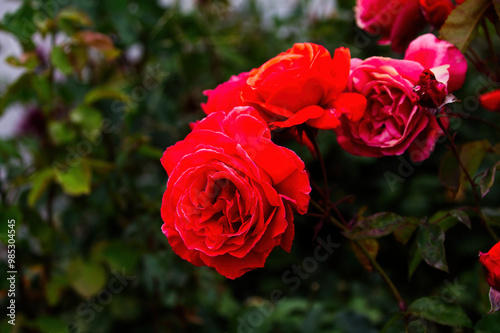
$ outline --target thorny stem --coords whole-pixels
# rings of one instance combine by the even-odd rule
[[[460,158],[457,147],[454,141],[453,137],[448,130],[443,124],[440,118],[441,117],[437,117],[437,122],[441,129],[448,139],[450,144],[449,146],[451,151],[453,155],[457,161],[465,176],[471,187],[474,196],[475,204],[475,209],[480,218],[482,223],[493,238],[494,238],[497,242],[499,238],[489,225],[486,218],[483,213],[480,206],[480,199],[477,190],[477,184],[473,180],[470,175],[468,171],[463,164]]]
[[[382,267],[378,263],[375,258],[371,255],[363,244],[358,240],[351,240],[363,253],[369,260],[371,264],[380,275],[385,282],[388,286],[391,291],[398,302],[398,305],[401,311],[406,311],[406,303],[392,281]],[[344,232],[348,232],[350,230],[348,227],[332,216],[328,215],[330,222],[336,226]],[[322,206],[313,200],[310,202],[319,210],[326,215],[327,213]]]
[[[490,121],[486,120],[482,118],[471,115],[470,115],[468,117],[476,121],[482,122],[482,123],[492,127],[496,129],[498,131],[500,131],[500,126]]]

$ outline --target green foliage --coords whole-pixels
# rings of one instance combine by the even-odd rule
[[[485,14],[492,5],[493,0],[480,0],[476,1],[465,1],[451,12],[440,31],[440,38],[448,41],[454,44],[461,52],[465,52],[477,32],[477,28]]]
[[[409,313],[422,318],[428,320],[444,325],[459,327],[472,327],[472,323],[463,310],[457,304],[449,304],[438,298],[431,298],[426,297],[415,300],[408,308]]]
[[[306,8],[313,1],[299,1],[288,17],[275,18],[267,22],[256,1],[243,2],[246,9],[237,10],[226,0],[198,1],[194,11],[183,12],[181,2],[164,9],[155,1],[98,1],[68,0],[63,3],[25,0],[17,10],[6,14],[0,23],[0,29],[11,34],[22,45],[22,54],[9,56],[5,62],[25,71],[16,80],[7,84],[0,97],[0,115],[16,103],[24,109],[22,117],[29,125],[10,139],[0,140],[0,218],[16,220],[17,316],[16,332],[388,332],[425,329],[429,332],[469,331],[497,332],[498,314],[484,316],[489,309],[485,278],[477,263],[477,251],[486,252],[494,242],[487,229],[497,232],[500,222],[498,175],[500,150],[498,130],[487,123],[498,124],[498,114],[489,113],[477,105],[478,91],[496,88],[495,65],[486,76],[471,63],[466,85],[454,94],[464,103],[452,106],[451,119],[461,119],[459,125],[450,127],[457,142],[439,142],[430,158],[421,164],[410,162],[407,155],[376,159],[348,155],[338,147],[333,131],[321,131],[318,136],[330,183],[330,215],[343,217],[341,232],[325,221],[311,204],[310,215],[296,217],[294,244],[290,255],[276,248],[264,267],[232,281],[205,267],[195,267],[175,255],[162,232],[160,209],[167,176],[159,161],[165,149],[186,137],[191,124],[204,116],[199,104],[207,100],[203,93],[241,72],[248,71],[302,40],[322,44],[332,53],[338,46],[348,46],[354,57],[386,56],[401,57],[367,36],[364,41],[355,25],[352,8],[356,1],[340,1],[336,15],[315,18]],[[440,31],[442,37],[456,44],[464,52],[471,47],[481,55],[490,53],[486,35],[494,32],[488,21],[498,7],[497,1],[467,1],[455,9]],[[312,181],[322,185],[321,164],[296,142],[282,141],[305,161]],[[307,266],[319,251],[318,238],[331,240],[341,245],[315,266]],[[409,306],[397,302],[373,262],[380,263]],[[384,177],[388,170],[401,177],[392,187]],[[0,243],[9,243],[5,222],[0,233]],[[447,283],[456,280],[467,287],[450,289]],[[461,163],[447,147],[455,145]],[[11,332],[12,325],[1,323],[2,331]],[[311,196],[317,201],[321,194],[314,188]],[[498,50],[499,40],[494,35],[493,48]],[[42,49],[39,40],[44,38],[48,49]],[[1,272],[8,271],[4,260]],[[494,61],[490,54],[484,61]]]

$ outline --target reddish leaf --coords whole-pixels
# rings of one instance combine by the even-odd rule
[[[393,213],[387,212],[383,212],[372,215],[357,222],[354,226],[350,231],[345,233],[346,237],[353,239],[362,239],[377,238],[385,236],[393,232],[397,227],[401,225],[404,221],[403,217]]]
[[[439,226],[431,224],[424,225],[419,225],[419,231],[417,237],[417,243],[419,251],[422,257],[426,263],[435,268],[448,272],[448,267],[445,254],[445,250],[444,245],[445,235],[443,230]]]
[[[351,242],[352,247],[355,255],[359,261],[365,268],[367,271],[372,272],[373,268],[370,260],[358,246],[355,242]],[[367,250],[369,255],[373,258],[376,258],[379,250],[379,242],[375,239],[365,239],[358,242]]]
[[[483,173],[479,179],[479,183],[481,195],[484,198],[489,191],[493,185],[495,180],[495,174],[498,169],[500,169],[500,162],[497,162],[492,168],[488,169]]]
[[[394,236],[398,242],[399,242],[404,245],[407,244],[407,243],[420,223],[420,220],[416,218],[413,217],[409,217],[404,219],[405,223],[397,227],[394,232]]]

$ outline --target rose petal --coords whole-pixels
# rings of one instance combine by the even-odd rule
[[[446,41],[437,38],[431,34],[425,34],[415,39],[409,46],[405,55],[405,60],[410,60],[418,62],[425,68],[432,69],[444,65],[450,65],[449,70],[450,75],[448,85],[448,90],[452,92],[460,88],[465,81],[465,77],[467,70],[467,62],[463,54],[452,44]]]

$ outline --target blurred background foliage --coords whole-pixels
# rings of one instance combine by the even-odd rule
[[[248,71],[298,42],[320,43],[332,52],[339,46],[349,46],[353,57],[364,58],[375,55],[400,57],[356,28],[353,16],[354,0],[324,1],[126,1],[67,0],[51,1],[25,0],[1,19],[0,29],[11,36],[20,52],[4,59],[7,64],[22,69],[17,79],[1,83],[0,113],[17,113],[17,120],[0,142],[2,221],[16,219],[16,326],[12,326],[2,317],[1,332],[379,332],[404,332],[398,305],[378,274],[358,260],[349,241],[336,229],[314,216],[296,216],[296,234],[291,255],[277,248],[263,267],[232,281],[205,267],[197,268],[175,256],[161,230],[160,204],[168,177],[158,161],[165,148],[186,137],[190,123],[202,118],[203,90],[212,88],[240,72]],[[477,260],[478,251],[486,252],[495,242],[472,213],[472,232],[450,209],[474,205],[470,189],[465,188],[456,200],[438,177],[439,169],[445,177],[456,165],[442,162],[447,155],[446,143],[439,143],[430,158],[420,165],[411,164],[407,155],[377,159],[356,157],[341,151],[332,132],[321,132],[319,138],[329,172],[333,202],[352,196],[338,208],[347,219],[389,211],[418,222],[407,230],[409,241],[402,245],[391,235],[373,241],[374,253],[409,305],[413,302],[413,332],[448,332],[479,331],[494,332],[500,320],[498,314],[483,318],[489,309],[488,288]],[[414,229],[426,219],[448,221],[440,226],[447,230],[445,244],[448,273],[420,263]],[[485,171],[498,161],[498,132],[481,122],[464,116],[455,127],[457,144],[486,139],[490,141],[475,168],[474,175]],[[467,104],[453,106],[453,110],[498,123],[498,116],[478,107],[477,95],[498,82],[479,73],[471,66],[466,85],[455,95]],[[492,225],[500,224],[498,185],[480,202]],[[325,261],[316,261],[317,267],[307,266],[317,246],[316,237],[339,244]],[[287,142],[305,161],[313,180],[321,180],[320,167],[304,147]],[[420,302],[440,301],[435,313],[418,315]],[[1,308],[7,307],[7,280],[1,279]],[[481,29],[473,47],[480,53],[486,48]],[[405,174],[403,181],[388,182],[386,173]],[[2,258],[0,268],[3,273],[9,269]],[[2,229],[1,242],[6,245],[7,233]],[[457,331],[450,326],[470,327]]]

